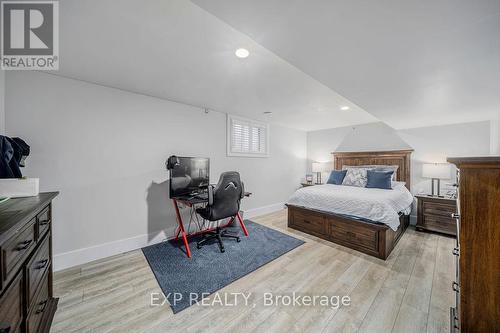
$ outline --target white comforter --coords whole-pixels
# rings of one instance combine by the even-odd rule
[[[406,214],[410,214],[413,197],[406,187],[402,185],[398,185],[391,190],[368,188],[340,185],[325,184],[321,185],[305,187],[298,190],[293,194],[287,202],[287,204],[339,214],[348,215],[378,222],[385,224],[395,231],[400,224],[398,212],[402,212]]]

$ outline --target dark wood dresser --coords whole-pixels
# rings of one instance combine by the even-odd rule
[[[500,157],[486,157],[449,158],[448,161],[456,165],[458,169],[458,204],[459,212],[456,216],[458,233],[457,240],[457,246],[452,253],[456,256],[456,280],[452,283],[452,287],[456,293],[456,306],[450,310],[450,324],[452,332],[500,332]]]
[[[52,200],[57,196],[57,192],[41,193],[37,197],[17,198],[8,200],[0,205],[0,333],[29,332],[48,332],[59,300],[53,297],[52,282]]]
[[[417,211],[417,219],[416,230],[425,230],[437,232],[455,236],[457,235],[455,219],[451,215],[457,212],[457,208],[456,199],[437,197],[433,197],[425,195],[416,195],[418,204]]]

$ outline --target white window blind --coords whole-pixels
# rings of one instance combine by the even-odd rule
[[[228,156],[243,156],[264,157],[268,157],[268,150],[269,130],[267,124],[238,117],[228,115],[228,123],[227,121],[228,131],[227,135],[228,141],[227,150]]]

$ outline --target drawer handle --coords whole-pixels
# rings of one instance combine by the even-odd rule
[[[11,326],[4,328],[0,328],[0,333],[9,333],[11,329]]]
[[[351,232],[346,232],[346,235],[351,238],[355,238],[356,236],[356,234]]]
[[[19,244],[21,245],[16,248],[17,251],[21,251],[27,249],[33,241],[34,240],[27,240],[25,241]]]
[[[453,328],[458,329],[459,329],[459,327],[458,323],[459,321],[458,317],[457,317],[455,312],[454,311],[452,318],[452,324]]]
[[[303,220],[303,222],[307,224],[311,224],[312,223],[308,220]]]
[[[457,247],[455,247],[452,252],[453,255],[458,256],[459,256],[459,248]]]
[[[48,259],[44,259],[44,260],[39,261],[39,265],[38,265],[37,269],[44,269],[47,265],[49,261]]]
[[[49,224],[50,222],[50,220],[41,220],[40,222],[39,220],[39,225],[43,226]]]
[[[39,303],[39,305],[43,306],[35,312],[38,314],[39,314],[45,311],[46,305],[47,307],[48,300],[46,300]]]
[[[455,219],[459,219],[460,218],[460,214],[456,213],[452,213],[451,216],[451,217]]]
[[[460,292],[459,289],[459,284],[457,282],[453,282],[452,285],[452,290],[458,293]]]

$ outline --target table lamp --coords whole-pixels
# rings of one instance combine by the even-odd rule
[[[443,197],[440,194],[440,179],[451,179],[451,165],[447,163],[427,163],[423,164],[422,175],[425,178],[432,178],[432,186],[431,197]],[[437,180],[437,196],[434,190],[435,185],[434,184],[435,180]]]
[[[323,167],[322,163],[318,162],[313,162],[312,165],[312,172],[317,174],[317,179],[316,184],[322,184],[321,174],[323,171]]]

